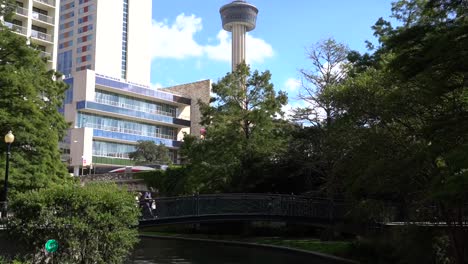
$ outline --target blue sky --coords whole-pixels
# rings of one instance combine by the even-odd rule
[[[259,10],[256,29],[248,33],[247,46],[247,60],[253,69],[268,70],[272,73],[272,82],[277,90],[287,91],[291,106],[297,105],[294,100],[297,95],[300,77],[298,70],[310,68],[310,64],[306,57],[306,48],[324,39],[331,37],[355,50],[366,52],[364,40],[375,41],[371,27],[379,17],[389,18],[392,0],[291,0],[287,1],[273,0],[249,0],[248,2],[256,6]],[[166,87],[205,79],[218,80],[231,70],[230,33],[223,31],[219,11],[220,6],[232,2],[228,0],[153,0],[153,21],[151,34],[152,42],[152,61],[151,84],[156,87]]]

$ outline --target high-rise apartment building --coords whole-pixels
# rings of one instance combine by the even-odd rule
[[[58,15],[59,11],[59,1],[53,0],[17,0],[13,16],[10,20],[4,22],[4,24],[18,34],[27,37],[31,44],[35,44],[33,46],[41,51],[41,56],[46,57],[49,68],[55,68],[57,59],[58,27],[58,23],[59,19]]]
[[[105,172],[114,166],[133,165],[128,154],[134,150],[138,140],[150,140],[158,144],[162,143],[170,149],[173,159],[177,162],[177,150],[181,143],[184,133],[198,133],[198,119],[196,101],[201,98],[208,102],[211,84],[209,80],[178,86],[165,91],[150,89],[150,42],[149,35],[151,24],[151,0],[62,0],[60,4],[60,13],[57,69],[66,76],[64,80],[71,86],[67,91],[63,111],[65,118],[72,126],[65,141],[61,143],[65,159],[76,175],[81,173],[80,169],[92,165],[97,172]]]

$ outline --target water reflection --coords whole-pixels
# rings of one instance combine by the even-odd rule
[[[336,262],[314,259],[312,256],[262,248],[253,248],[238,246],[226,245],[215,243],[159,239],[141,238],[140,244],[137,247],[131,259],[126,264],[267,264],[336,264]]]

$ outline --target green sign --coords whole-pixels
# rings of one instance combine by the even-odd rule
[[[56,240],[52,239],[50,240],[48,240],[45,245],[45,250],[50,253],[53,253],[57,251],[58,247],[58,242]]]

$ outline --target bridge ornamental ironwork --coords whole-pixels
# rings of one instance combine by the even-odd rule
[[[156,209],[151,210],[148,205],[142,204],[143,214],[141,221],[154,221],[195,217],[218,216],[271,216],[294,217],[311,218],[319,220],[331,220],[344,219],[346,212],[346,203],[329,200],[304,196],[287,195],[251,194],[222,194],[220,195],[199,195],[179,197],[167,197],[154,199],[156,205]]]

